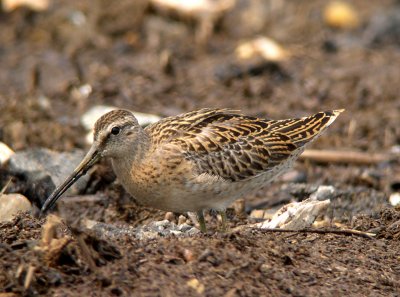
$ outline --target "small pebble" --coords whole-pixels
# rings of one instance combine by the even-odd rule
[[[183,256],[187,263],[188,262],[193,261],[195,258],[193,251],[192,251],[188,249],[184,249],[183,254]]]
[[[345,29],[353,29],[358,27],[360,23],[359,15],[354,7],[348,3],[343,1],[331,1],[324,10],[324,20],[327,25],[334,28]]]
[[[153,222],[154,226],[157,227],[168,227],[170,225],[170,221],[169,221],[165,219],[165,220]]]
[[[275,41],[269,38],[265,37],[259,37],[247,42],[243,43],[238,46],[235,51],[236,56],[241,60],[251,59],[256,57],[260,57],[267,61],[276,61],[274,62],[285,60],[288,56],[288,52],[280,45]]]
[[[5,144],[6,143],[0,142],[0,165],[1,165],[7,162],[14,153],[14,151]]]
[[[251,219],[252,218],[259,219],[263,219],[264,215],[264,210],[258,209],[254,209],[256,210],[252,210],[250,214]]]
[[[233,204],[233,205],[235,212],[236,216],[241,217],[239,216],[244,216],[246,215],[245,210],[245,200],[243,199],[237,199]]]
[[[186,223],[187,218],[185,216],[181,215],[180,215],[178,219],[178,225],[181,225]]]
[[[49,6],[49,0],[3,0],[1,4],[2,4],[2,7],[5,12],[10,12],[18,8],[19,7],[26,7],[34,11],[42,11],[46,10]]]
[[[194,278],[187,282],[187,285],[195,290],[198,294],[202,294],[204,292],[205,288],[205,286],[196,279]]]
[[[29,200],[24,196],[20,194],[3,194],[1,195],[0,196],[0,222],[7,221],[11,221],[15,215],[19,212],[31,211],[32,210],[32,206]]]
[[[182,223],[184,224],[179,225],[178,229],[183,232],[185,232],[193,228],[194,227],[185,223]]]
[[[183,234],[184,233],[178,230],[170,230],[170,233],[176,236],[182,236]]]
[[[389,200],[391,205],[394,206],[400,205],[400,194],[399,192],[395,192],[390,195]]]
[[[175,216],[173,212],[166,212],[165,216],[165,220],[168,220],[170,222],[175,223]]]
[[[295,170],[290,170],[282,175],[280,179],[284,182],[289,183],[304,183],[307,181],[307,177],[306,173],[301,171]]]
[[[260,266],[259,271],[260,269],[260,273],[261,272],[264,274],[268,274],[270,271],[271,273],[272,267],[270,264],[264,263]]]
[[[317,200],[322,201],[327,199],[331,199],[332,197],[336,191],[335,187],[332,186],[320,185],[315,192],[310,195],[310,198],[313,200]]]

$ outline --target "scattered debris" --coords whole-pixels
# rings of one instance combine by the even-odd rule
[[[0,193],[0,222],[7,221],[11,221],[14,217],[14,216],[20,212],[30,211],[32,210],[32,206],[29,200],[24,196],[20,194],[4,194]]]
[[[278,62],[286,60],[289,56],[288,51],[283,48],[280,44],[268,37],[261,36],[254,39],[250,41],[242,43],[237,47],[235,51],[236,57],[240,60],[247,60],[257,58],[261,58],[267,61],[271,61]]]
[[[184,258],[186,262],[190,262],[194,260],[195,259],[195,255],[192,250],[185,248],[182,253]]]
[[[185,1],[175,0],[150,0],[150,3],[154,10],[158,11],[160,14],[175,15],[183,19],[195,21],[197,23],[196,36],[196,40],[200,43],[204,43],[213,32],[216,22],[229,10],[234,6],[236,0],[214,0],[216,1],[208,0]]]
[[[318,186],[317,190],[310,195],[310,199],[315,200],[322,201],[327,199],[331,199],[337,190],[333,186],[321,185],[322,186]]]
[[[391,157],[385,154],[376,154],[368,153],[353,151],[342,151],[320,150],[314,150],[308,149],[301,154],[299,158],[301,160],[308,160],[321,163],[339,163],[364,165],[374,164],[389,161]]]
[[[47,216],[46,221],[42,229],[42,237],[40,242],[36,247],[35,245],[35,250],[43,253],[46,264],[50,266],[53,266],[57,264],[61,256],[63,250],[71,243],[73,239],[69,236],[65,235],[65,236],[58,237],[57,231],[63,224],[60,217],[51,214]]]
[[[179,215],[178,220],[178,225],[181,225],[186,223],[187,219],[184,215]]]
[[[293,229],[273,228],[260,228],[262,229],[258,229],[262,232],[268,232],[289,233],[307,233],[328,234],[334,234],[349,235],[353,235],[367,238],[371,239],[376,237],[376,233],[365,232],[357,230],[351,229],[345,229],[341,230],[335,229],[330,230],[320,229]]]
[[[165,220],[167,220],[173,223],[175,222],[175,216],[173,212],[166,212],[165,215]]]
[[[253,210],[252,210],[249,216],[249,217],[253,219],[264,220],[271,219],[273,216],[273,214],[269,213],[269,211],[268,210],[260,209],[255,209]]]
[[[38,65],[37,72],[37,83],[45,95],[50,97],[54,96],[58,96],[62,94],[68,93],[70,88],[78,83],[78,74],[77,70],[74,66],[70,59],[68,59],[67,55],[51,50],[47,50],[42,52],[40,56],[40,61]]]
[[[170,51],[164,48],[166,43],[173,42],[179,45],[190,37],[190,29],[181,22],[166,19],[155,15],[152,15],[145,18],[143,25],[143,31],[145,32],[146,40],[148,47],[153,48],[158,48],[162,51]],[[167,70],[164,66],[163,71]],[[188,46],[185,43],[184,46]]]
[[[89,203],[93,204],[106,201],[106,197],[104,195],[100,194],[97,194],[93,195],[85,195],[69,196],[68,199],[63,199],[58,203],[67,204],[85,203]]]
[[[194,278],[187,281],[187,285],[192,288],[199,294],[203,294],[205,289],[205,288],[204,284],[200,283],[198,279]]]
[[[305,171],[300,171],[292,169],[281,175],[280,180],[286,183],[303,183],[307,182],[307,175]]]
[[[224,82],[224,83],[228,83],[234,79],[243,78],[249,76],[258,76],[267,73],[275,77],[275,79],[284,81],[289,79],[290,75],[286,71],[281,65],[275,62],[271,61],[261,61],[253,63],[244,63],[238,64],[234,63],[225,65],[220,65],[216,68],[215,73],[216,78]]]
[[[14,153],[14,151],[5,144],[6,143],[0,142],[0,165],[2,165],[7,162]]]
[[[330,199],[320,201],[310,198],[300,202],[294,202],[284,206],[273,216],[271,220],[256,224],[256,227],[263,229],[274,228],[279,228],[296,230],[302,229],[310,227],[318,216],[323,214],[326,210],[330,203]]]
[[[285,10],[287,11],[288,7],[287,2],[280,0],[266,0],[262,1],[258,0],[236,0],[236,2],[232,9],[226,12],[222,20],[222,28],[231,36],[237,38],[253,36],[265,32],[269,24],[275,20],[280,23],[283,24],[282,16]]]
[[[222,12],[230,8],[235,4],[235,0],[218,0],[214,1],[210,0],[183,1],[179,0],[150,0],[150,2],[155,8],[163,11],[167,10],[171,10],[185,17],[191,16],[194,17],[200,17],[205,14],[217,14]]]
[[[239,217],[245,217],[246,215],[245,199],[242,198],[237,200],[233,203],[233,206],[235,211],[235,215]]]
[[[26,275],[24,283],[24,289],[27,290],[29,288],[34,277],[34,273],[36,269],[34,266],[30,265],[29,266]]]
[[[48,9],[50,0],[3,0],[1,1],[2,5],[2,9],[6,12],[10,12],[18,8],[19,7],[27,7],[35,11],[43,11]]]
[[[360,24],[360,18],[355,8],[347,2],[341,1],[330,1],[324,10],[324,20],[327,25],[334,28],[343,29],[353,29],[357,28]]]
[[[116,238],[124,236],[131,236],[138,238],[139,240],[150,239],[159,237],[163,237],[172,235],[177,236],[191,236],[200,232],[198,229],[185,223],[178,225],[174,223],[167,220],[151,222],[150,224],[141,226],[136,228],[129,226],[119,226],[107,224],[91,220],[86,220],[83,222],[83,226],[95,232],[98,237],[105,239]]]
[[[160,54],[160,65],[163,71],[166,75],[171,75],[172,77],[175,73],[173,59],[171,51],[167,50],[163,50]]]
[[[80,101],[84,99],[87,99],[92,92],[93,90],[91,85],[89,84],[83,84],[83,85],[76,87],[72,88],[71,93],[72,98],[78,101]]]
[[[398,192],[394,192],[396,193],[392,193],[389,198],[389,201],[392,206],[395,206],[400,205],[400,193]]]
[[[385,45],[389,45],[390,46],[395,45],[400,46],[400,7],[397,5],[395,5],[388,10],[377,11],[377,12],[373,14],[365,29],[362,37],[364,43],[368,46],[377,47],[381,47]]]

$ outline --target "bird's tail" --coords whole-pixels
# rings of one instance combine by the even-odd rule
[[[341,109],[339,110],[335,110],[320,112],[310,116],[297,119],[291,119],[279,121],[276,124],[275,131],[283,133],[290,138],[293,143],[300,147],[316,139],[329,125],[333,123],[338,116],[345,110]]]

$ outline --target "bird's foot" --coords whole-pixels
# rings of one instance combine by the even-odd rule
[[[198,211],[197,214],[197,218],[200,226],[200,230],[202,233],[206,233],[207,231],[207,229],[204,217],[203,211]]]

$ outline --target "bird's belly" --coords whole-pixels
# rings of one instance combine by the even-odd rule
[[[225,187],[215,184],[211,186],[207,184],[192,184],[188,185],[185,181],[173,183],[165,182],[157,182],[156,184],[149,182],[144,186],[139,182],[136,181],[124,186],[129,193],[142,205],[151,207],[167,211],[182,212],[192,211],[194,212],[209,208],[215,208],[229,197],[230,193],[226,192],[227,187]]]
[[[226,208],[234,201],[250,192],[258,189],[267,184],[289,168],[301,151],[299,151],[291,158],[269,170],[255,177],[240,181],[231,181],[206,174],[192,176],[193,172],[184,167],[170,172],[167,170],[158,170],[157,166],[144,168],[136,168],[136,170],[132,170],[117,168],[119,164],[113,162],[114,170],[119,180],[127,191],[141,204],[147,206],[167,211],[182,212],[192,211],[194,212],[206,209],[214,209],[221,210]]]

